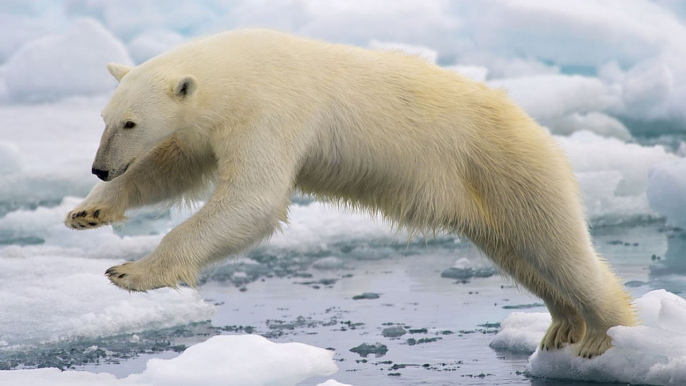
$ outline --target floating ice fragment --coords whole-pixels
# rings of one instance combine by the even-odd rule
[[[380,294],[376,293],[366,292],[359,295],[356,295],[351,298],[354,300],[374,299],[378,299],[380,296]]]
[[[407,331],[401,326],[391,326],[393,327],[389,327],[382,330],[382,335],[385,337],[390,337],[392,338],[399,337],[406,334]]]
[[[349,384],[344,384],[336,381],[332,379],[328,380],[323,383],[320,383],[315,386],[353,386]]]
[[[300,343],[273,343],[258,335],[223,335],[213,337],[204,342],[190,347],[177,357],[169,360],[155,358],[148,361],[146,370],[140,374],[134,374],[119,380],[113,374],[70,371],[62,372],[56,368],[30,370],[0,371],[0,383],[4,386],[21,386],[31,384],[46,386],[89,386],[93,385],[114,386],[152,386],[156,385],[175,386],[197,385],[212,386],[261,386],[270,385],[293,386],[310,377],[331,375],[338,370],[332,358],[334,352]],[[343,385],[329,379],[324,385],[331,386]]]
[[[140,375],[132,375],[127,379],[141,383],[159,384],[169,386],[199,384],[208,386],[221,385],[251,386],[268,385],[294,385],[310,377],[331,375],[338,370],[332,358],[334,352],[300,343],[274,343],[258,335],[224,335],[213,337],[203,343],[192,346],[179,356],[169,360],[155,358],[148,361],[146,370]]]
[[[662,290],[651,292],[636,300],[635,304],[640,318],[645,325],[633,327],[619,326],[609,329],[608,334],[613,338],[613,347],[600,356],[590,360],[578,357],[576,353],[578,345],[567,346],[561,350],[541,351],[537,349],[539,342],[546,330],[550,321],[550,316],[545,313],[512,313],[502,322],[501,329],[490,346],[495,349],[523,353],[536,351],[529,359],[527,370],[532,376],[560,379],[570,379],[584,381],[629,383],[657,385],[686,385],[686,331],[683,327],[686,323],[686,300]]]
[[[358,354],[362,357],[366,357],[370,354],[375,354],[376,358],[381,357],[386,354],[388,350],[387,346],[377,342],[376,344],[370,344],[364,343],[349,350],[350,351]]]
[[[535,313],[513,312],[500,324],[501,329],[490,344],[491,349],[508,351],[516,353],[532,353],[538,346],[546,329],[547,329],[551,321],[550,315],[546,313]]]

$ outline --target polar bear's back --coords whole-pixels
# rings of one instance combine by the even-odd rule
[[[549,135],[508,98],[506,94],[417,58],[396,52],[376,51],[318,41],[267,30],[243,30],[228,32],[190,42],[157,57],[140,66],[171,73],[190,73],[198,78],[201,107],[230,122],[234,117],[249,114],[271,130],[282,130],[292,137],[287,141],[298,143],[302,167],[295,182],[305,191],[380,210],[396,221],[418,228],[451,228],[468,233],[478,219],[497,219],[502,222],[478,225],[501,230],[537,226],[531,233],[554,232],[557,228],[546,220],[558,207],[574,207],[575,218],[567,220],[584,225],[577,187],[568,163]],[[531,214],[540,216],[540,221],[531,223]]]

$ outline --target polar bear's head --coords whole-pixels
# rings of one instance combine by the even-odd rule
[[[198,82],[192,75],[171,76],[152,69],[136,68],[118,64],[108,64],[108,70],[120,83],[102,113],[106,126],[91,171],[104,181],[109,181],[123,174],[148,151],[165,138],[186,126],[185,114],[194,97]]]

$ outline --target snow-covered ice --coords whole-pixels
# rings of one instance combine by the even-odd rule
[[[643,146],[624,142],[615,138],[605,138],[587,131],[581,131],[567,137],[556,137],[558,142],[567,154],[573,166],[583,193],[587,211],[592,223],[603,225],[609,225],[648,219],[656,217],[649,204],[646,195],[649,171],[652,166],[679,159],[675,154],[667,152],[662,146]]]
[[[500,325],[501,329],[492,342],[491,341],[490,347],[496,350],[508,351],[515,353],[532,353],[538,345],[551,322],[551,318],[549,314],[545,313],[536,313],[512,312]]]
[[[30,345],[79,338],[94,338],[168,327],[211,319],[215,307],[205,302],[196,291],[166,289],[145,294],[130,294],[111,285],[104,277],[104,270],[115,264],[121,264],[121,260],[79,258],[54,255],[23,257],[12,257],[0,250],[0,302],[3,310],[0,314],[0,341],[6,342],[4,349],[11,349],[15,346]]]
[[[103,63],[112,62],[128,64],[132,63],[125,48],[119,40],[95,20],[89,19],[82,19],[75,22],[71,29],[62,35],[50,35],[28,42],[8,59],[5,65],[4,73],[7,96],[10,100],[20,102],[53,100],[61,97],[75,95],[90,95],[108,93],[117,83],[103,68]]]
[[[541,351],[538,346],[550,322],[550,315],[546,313],[513,313],[501,323],[501,329],[490,346],[496,349],[521,353],[534,353],[529,359],[527,371],[531,376],[561,379],[655,385],[686,385],[686,332],[683,327],[686,323],[686,300],[678,296],[663,290],[655,290],[634,301],[642,325],[634,327],[617,326],[610,329],[607,333],[613,338],[613,347],[602,355],[591,360],[578,357],[575,353],[576,345],[567,346],[561,350]]]
[[[310,377],[331,375],[337,371],[337,367],[332,359],[333,353],[327,350],[299,343],[274,343],[260,336],[254,335],[223,335],[213,337],[204,342],[190,347],[177,357],[169,360],[155,358],[148,361],[146,371],[120,379],[108,373],[62,372],[57,369],[43,369],[8,371],[0,371],[0,384],[7,386],[21,386],[31,384],[39,384],[43,386],[78,386],[82,385],[125,386],[152,386],[156,385],[173,386],[199,385],[218,386],[230,385],[235,386],[293,386]],[[332,379],[323,384],[327,386],[343,385]]]

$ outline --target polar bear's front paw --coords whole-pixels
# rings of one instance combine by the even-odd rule
[[[110,224],[113,222],[123,220],[123,216],[118,216],[114,215],[112,210],[106,207],[91,206],[93,207],[80,207],[69,212],[64,222],[67,227],[78,230],[91,229]]]

